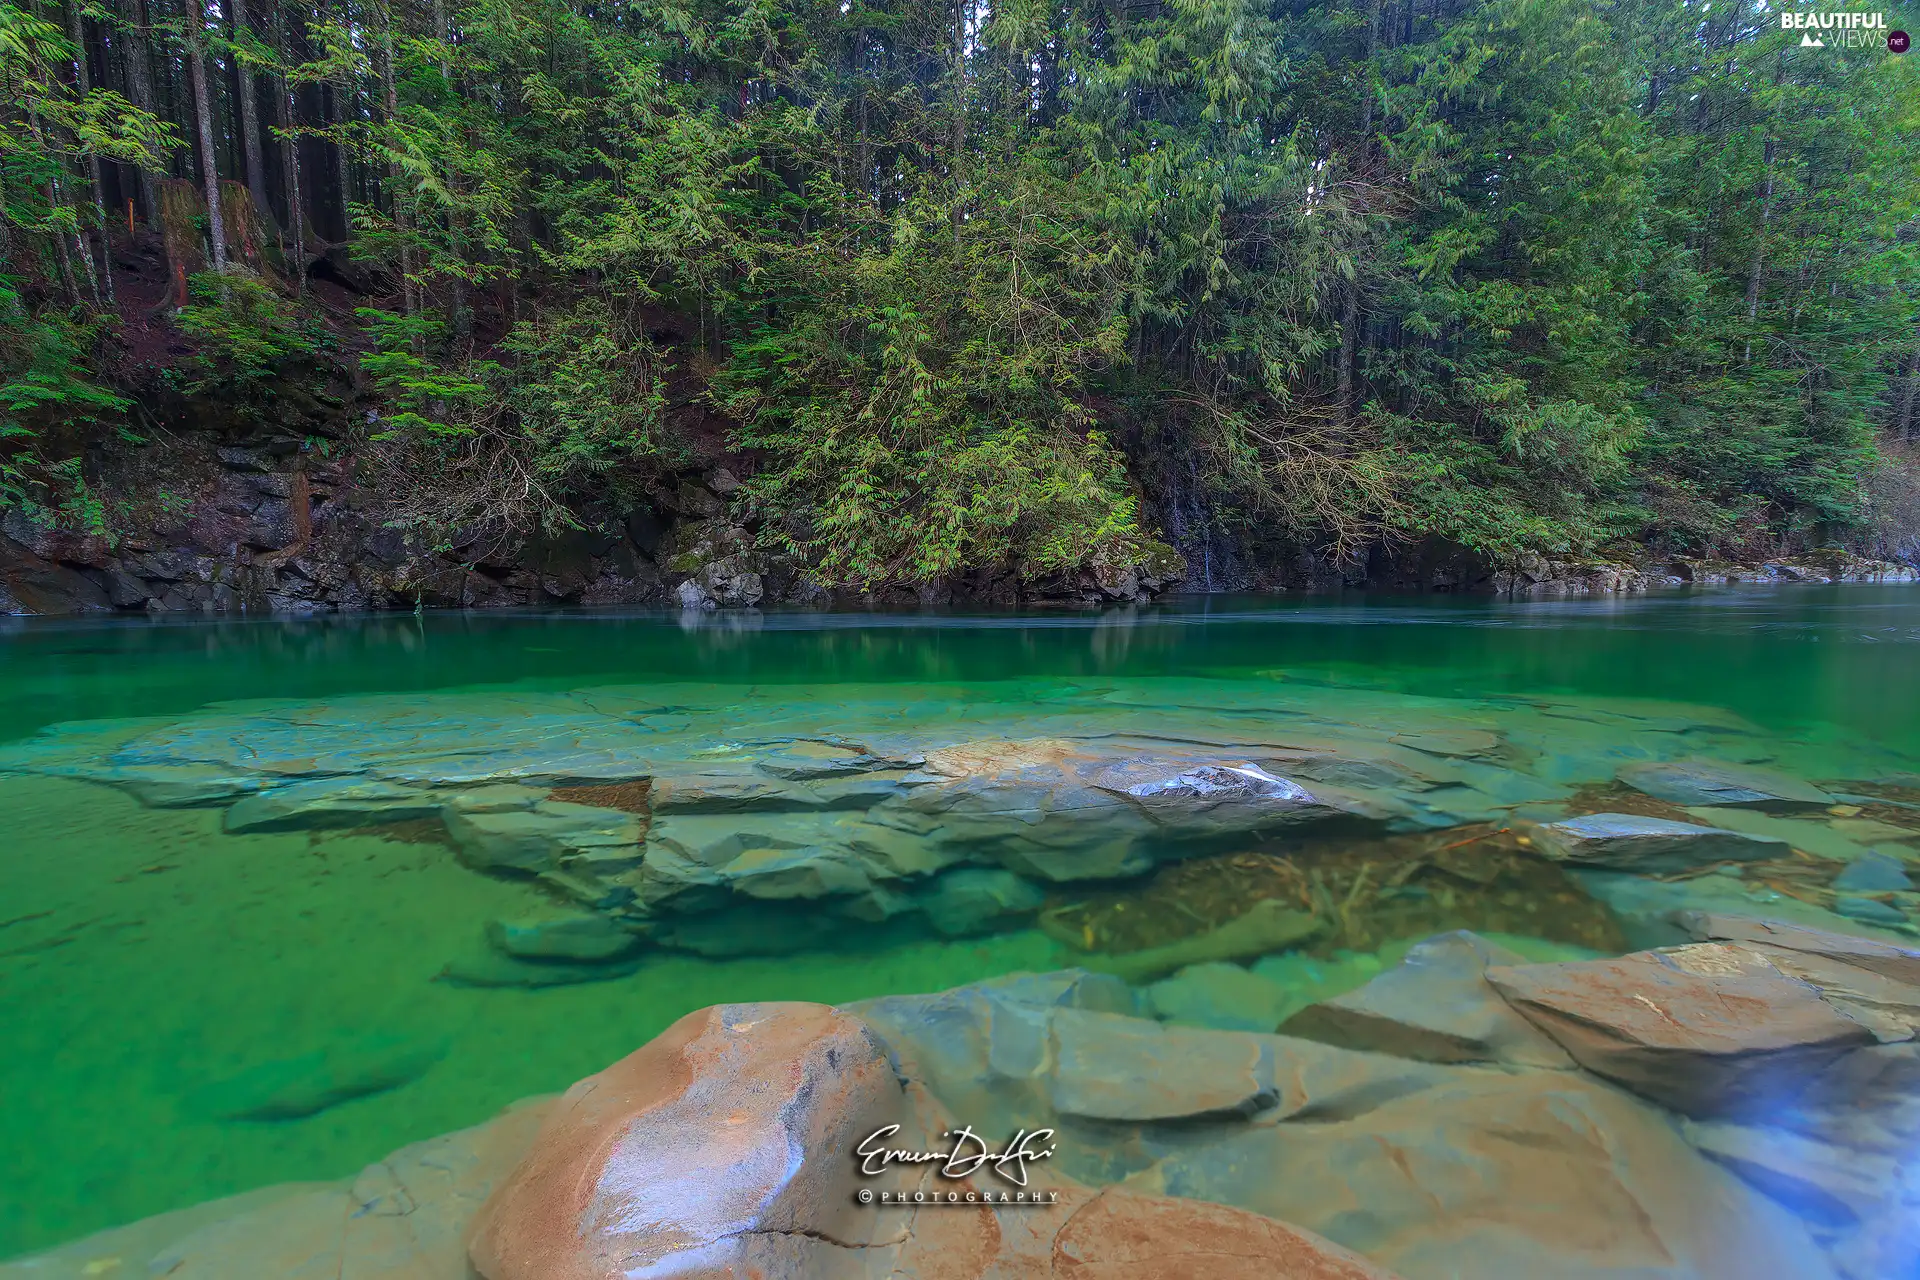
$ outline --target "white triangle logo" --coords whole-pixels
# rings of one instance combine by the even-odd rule
[[[1800,43],[1800,47],[1806,47],[1825,48],[1823,40],[1814,36],[1811,33],[1804,34]]]

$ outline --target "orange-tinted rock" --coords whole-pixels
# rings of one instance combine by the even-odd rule
[[[1054,1240],[1050,1274],[1062,1280],[1310,1280],[1393,1280],[1389,1272],[1314,1234],[1265,1217],[1216,1204],[1139,1195],[1110,1189],[1101,1193],[1075,1211]]]
[[[1812,1074],[1850,1050],[1876,1043],[1874,1031],[1824,1000],[1816,988],[1781,972],[1757,952],[1725,944],[1707,943],[1598,961],[1489,968],[1487,978],[1511,1004],[1561,1045],[1580,1065],[1672,1108],[1698,1117],[1760,1111],[1790,1099]]]
[[[573,1086],[555,1106],[523,1164],[489,1201],[472,1230],[470,1257],[485,1280],[614,1280],[623,1276],[745,1276],[772,1265],[771,1274],[831,1274],[828,1256],[867,1245],[893,1225],[856,1201],[855,1148],[877,1128],[906,1119],[905,1093],[882,1047],[856,1017],[818,1004],[720,1005],[686,1016],[641,1050]]]

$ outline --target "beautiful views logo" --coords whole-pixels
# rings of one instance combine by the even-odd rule
[[[1905,52],[1908,43],[1904,32],[1889,32],[1884,13],[1844,12],[1788,12],[1781,15],[1781,29],[1802,31],[1800,47],[1811,48],[1841,47],[1850,48],[1887,47],[1894,52]]]

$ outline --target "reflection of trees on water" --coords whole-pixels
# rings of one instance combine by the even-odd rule
[[[1387,597],[1186,598],[1138,607],[1009,615],[922,612],[830,614],[789,611],[430,611],[423,614],[0,620],[0,740],[59,720],[184,713],[211,702],[251,698],[303,698],[509,684],[551,689],[658,681],[915,682],[967,685],[1010,680],[1224,675],[1325,681],[1439,696],[1524,696],[1541,691],[1679,700],[1725,706],[1766,725],[1821,719],[1912,742],[1916,674],[1910,656],[1915,600],[1904,587],[1713,593],[1523,605]]]

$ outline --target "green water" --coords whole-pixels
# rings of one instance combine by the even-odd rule
[[[79,777],[0,774],[0,1152],[0,1258],[150,1214],[272,1182],[340,1177],[403,1143],[479,1121],[509,1100],[555,1090],[633,1049],[684,1011],[726,999],[845,1000],[889,992],[938,989],[1000,972],[1059,964],[1059,946],[1033,929],[944,941],[885,934],[838,950],[721,960],[661,950],[619,979],[534,990],[462,987],[435,980],[452,957],[474,948],[481,922],[541,909],[536,885],[473,872],[434,839],[353,831],[224,833],[218,808],[149,809],[121,790]],[[920,732],[964,698],[1001,712],[1072,715],[1076,697],[1190,705],[1262,707],[1290,689],[1321,714],[1340,708],[1363,729],[1436,715],[1537,734],[1539,707],[1578,708],[1583,742],[1631,742],[1662,718],[1741,721],[1753,756],[1811,778],[1862,777],[1920,768],[1920,589],[1857,586],[1708,591],[1633,599],[1519,604],[1463,600],[1186,600],[1128,613],[979,616],[484,614],[301,620],[0,621],[0,742],[27,739],[52,725],[136,718],[195,721],[228,702],[443,693],[436,715],[497,700],[502,687],[532,693],[673,685],[691,703],[790,709],[803,720],[844,698]],[[395,1086],[293,1119],[236,1121],[208,1112],[206,1093],[403,1042],[428,1063]],[[1378,956],[1318,964],[1278,956],[1275,971],[1319,994],[1366,980]]]

